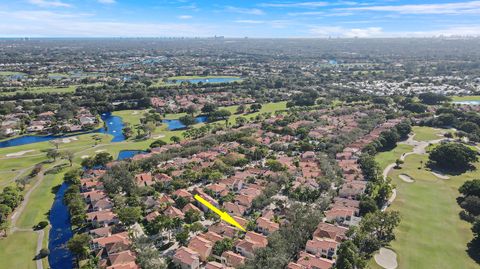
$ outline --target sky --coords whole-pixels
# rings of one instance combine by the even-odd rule
[[[440,0],[417,1],[405,0],[353,0],[319,1],[267,0],[262,1],[240,0],[69,0],[0,0],[0,37],[209,37],[214,36],[264,38],[312,38],[343,37],[347,38],[404,37],[458,36],[480,36],[480,1],[462,1]]]

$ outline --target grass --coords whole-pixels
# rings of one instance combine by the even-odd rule
[[[445,132],[445,130],[437,129],[429,127],[419,126],[415,126],[412,128],[414,133],[415,133],[414,140],[419,141],[426,141],[439,139],[443,138],[442,137],[438,135],[441,134]]]
[[[12,71],[0,71],[0,76],[7,76],[22,75],[26,75],[25,73]]]
[[[390,164],[394,163],[403,153],[411,152],[413,148],[414,147],[409,145],[403,144],[398,144],[398,146],[394,148],[394,149],[390,151],[382,152],[376,155],[375,158],[379,165],[382,171]]]
[[[223,76],[176,76],[168,78],[168,80],[177,80],[194,79],[205,79],[222,78],[241,78],[237,76],[225,76],[221,75]]]
[[[236,118],[242,116],[248,119],[251,119],[262,113],[272,113],[276,111],[285,110],[286,108],[286,102],[277,102],[275,103],[269,103],[263,104],[259,112],[244,114],[235,114],[238,106],[221,107],[218,109],[224,109],[230,111],[232,115],[229,119],[229,124],[234,124]],[[140,120],[147,111],[148,110],[123,110],[121,111],[115,111],[112,113],[114,116],[118,116],[122,118],[123,122],[127,123],[133,126],[140,124]],[[162,125],[157,127],[153,133],[153,137],[161,135],[164,136],[160,139],[170,143],[170,138],[173,136],[178,136],[182,138],[183,130],[171,131],[169,130],[165,123]],[[181,117],[186,115],[186,113],[170,113],[165,115],[165,119],[177,119]],[[204,125],[204,123],[194,124],[193,127],[199,127]],[[133,141],[132,137],[129,141]],[[150,143],[154,141],[152,140]]]
[[[400,212],[402,221],[395,232],[397,238],[390,245],[398,255],[399,269],[408,268],[440,268],[444,269],[467,268],[476,268],[480,267],[468,255],[466,251],[467,244],[473,237],[470,224],[460,219],[458,214],[461,210],[456,201],[459,195],[458,187],[468,180],[480,177],[480,163],[474,164],[478,169],[456,176],[452,176],[447,180],[438,179],[423,166],[428,160],[428,155],[421,155],[413,154],[406,157],[401,169],[393,169],[389,174],[397,188],[397,195],[396,199],[388,210],[395,210]],[[438,130],[423,128],[414,128],[422,133],[421,138],[431,137],[438,138],[435,134]],[[407,174],[414,179],[415,183],[406,183],[399,178],[399,174]],[[396,158],[406,149],[396,148],[392,152],[396,152],[396,156],[392,153],[392,157],[383,152],[384,158]],[[379,268],[370,260],[369,267],[373,269]]]
[[[51,174],[45,175],[43,180],[35,191],[31,194],[30,199],[24,210],[18,219],[17,226],[21,228],[31,228],[37,224],[41,221],[48,221],[48,214],[51,207],[53,203],[55,197],[55,193],[53,191],[54,187],[60,185],[63,181],[63,174],[71,168],[67,167],[61,172],[57,174]]]
[[[36,254],[36,248],[37,234],[33,232],[16,232],[10,235],[6,238],[0,239],[0,269],[10,269],[14,268],[23,269],[36,269],[36,265],[33,259]]]
[[[0,95],[6,96],[7,95],[14,95],[17,93],[73,93],[77,87],[77,85],[69,85],[71,86],[63,87],[48,86],[44,87],[31,87],[26,89],[18,90],[14,92],[0,92]]]
[[[473,95],[471,96],[452,96],[452,101],[480,101],[480,95]]]

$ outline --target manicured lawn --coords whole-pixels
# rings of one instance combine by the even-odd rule
[[[14,95],[17,93],[24,93],[28,92],[35,93],[73,93],[78,86],[76,85],[70,85],[72,86],[64,87],[57,87],[53,86],[41,87],[31,87],[26,90],[20,90],[13,92],[0,92],[0,95]]]
[[[440,268],[444,269],[469,268],[480,268],[466,253],[466,246],[473,236],[470,230],[470,224],[459,218],[460,208],[455,200],[459,196],[458,187],[467,180],[480,177],[480,170],[465,173],[459,176],[453,176],[447,180],[439,179],[422,167],[428,161],[428,155],[418,155],[414,154],[406,157],[405,162],[399,170],[393,169],[389,175],[397,189],[397,198],[388,210],[396,210],[400,212],[402,220],[396,231],[396,240],[390,244],[398,255],[399,268]],[[406,183],[398,177],[402,173],[407,174],[414,179],[415,183]],[[479,162],[476,167],[480,168]]]
[[[71,167],[67,167],[61,172],[57,174],[49,174],[45,176],[42,182],[32,194],[31,193],[30,199],[24,210],[20,216],[17,222],[17,226],[21,228],[31,228],[40,222],[44,220],[48,220],[48,213],[53,203],[55,197],[55,193],[51,190],[56,186],[60,185],[63,181],[63,177],[64,173],[68,171]]]
[[[7,238],[0,239],[0,269],[36,269],[36,265],[33,259],[36,254],[36,250],[37,234],[33,232],[18,232],[9,235]]]
[[[455,101],[480,101],[480,95],[474,95],[470,96],[452,96],[452,100]]]
[[[414,133],[415,133],[414,140],[419,141],[426,141],[440,139],[443,137],[438,135],[441,134],[446,131],[445,130],[422,126],[415,126],[412,128]]]
[[[286,102],[277,102],[275,103],[269,103],[263,104],[259,112],[251,113],[239,114],[235,114],[236,110],[238,106],[221,107],[218,109],[225,109],[233,113],[229,120],[229,124],[235,124],[235,119],[242,116],[248,119],[251,119],[262,113],[274,113],[275,111],[284,110],[286,109]],[[140,123],[140,120],[147,111],[148,110],[124,110],[120,111],[114,111],[112,115],[122,117],[122,119],[125,123],[129,123],[132,127]],[[157,137],[160,135],[165,137],[159,139],[169,142],[170,137],[175,136],[183,137],[182,134],[185,130],[175,131],[169,131],[166,124],[162,124],[161,126],[157,127],[153,133],[152,137]],[[181,117],[186,115],[186,113],[170,113],[165,115],[165,119],[177,119]],[[205,123],[194,124],[193,127],[201,127]],[[133,139],[132,137],[130,141]]]
[[[393,150],[379,153],[375,156],[375,158],[379,165],[382,171],[390,164],[394,163],[396,160],[400,158],[402,154],[407,152],[411,152],[413,148],[414,147],[409,145],[403,144],[397,144],[399,145],[395,148]]]
[[[241,78],[237,76],[176,76],[174,77],[167,78],[170,80],[175,80],[196,79],[204,79],[221,78]]]

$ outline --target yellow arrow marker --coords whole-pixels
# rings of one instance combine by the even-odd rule
[[[220,216],[222,220],[240,229],[245,232],[246,232],[246,229],[241,226],[237,221],[226,212],[222,212],[221,210],[217,208],[213,205],[197,194],[194,197],[195,199],[212,211]]]

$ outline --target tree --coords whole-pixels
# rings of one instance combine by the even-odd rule
[[[137,186],[134,179],[134,175],[129,171],[127,164],[122,163],[112,167],[109,171],[108,169],[106,173],[101,180],[104,184],[106,191],[110,194],[116,194],[124,192],[128,194],[132,193],[136,190]]]
[[[360,269],[365,268],[366,264],[366,260],[359,254],[359,250],[351,240],[347,240],[342,242],[339,247],[337,251],[337,258],[335,268],[338,269]]]
[[[185,214],[184,219],[185,223],[190,224],[191,224],[199,220],[200,220],[200,213],[196,211],[192,210],[188,210]]]
[[[56,160],[60,155],[59,151],[56,149],[49,149],[48,151],[47,149],[46,157],[50,159],[53,159],[53,161],[57,161]]]
[[[445,143],[438,146],[432,150],[429,156],[430,164],[434,165],[442,169],[457,171],[464,171],[470,168],[472,162],[476,162],[478,159],[476,151],[475,151],[464,145],[459,143]]]
[[[81,165],[84,167],[88,169],[89,169],[95,166],[95,163],[94,158],[88,157],[83,159],[82,158]]]
[[[71,169],[64,174],[64,181],[70,183],[70,184],[79,185],[80,183],[80,176],[82,172],[81,169]]]
[[[246,124],[247,123],[247,119],[244,117],[237,117],[235,120],[235,121],[238,126],[242,126]]]
[[[243,114],[246,110],[246,106],[244,104],[240,104],[237,108],[236,110],[236,114]]]
[[[40,254],[38,254],[40,258],[42,258],[47,257],[50,253],[50,251],[46,248],[42,248],[39,253]]]
[[[49,143],[53,145],[58,151],[59,147],[59,146],[61,142],[60,141],[55,139],[56,140],[50,140]]]
[[[192,105],[188,106],[185,110],[185,112],[193,117],[195,113],[199,112],[198,111],[197,107],[195,105]]]
[[[156,130],[156,124],[152,122],[148,122],[144,124],[143,123],[142,127],[147,137],[151,137],[152,133]]]
[[[213,249],[213,254],[220,256],[223,252],[228,251],[233,249],[233,240],[229,238],[225,238],[216,242],[215,243]]]
[[[261,107],[262,109],[262,104],[258,103],[254,103],[253,105],[252,103],[250,107],[251,111],[256,112],[260,111]]]
[[[266,161],[266,165],[271,171],[276,172],[285,171],[286,169],[286,167],[278,161],[270,159]]]
[[[68,160],[70,164],[71,167],[73,165],[73,161],[74,157],[75,157],[74,152],[70,151],[64,151],[62,154],[62,158]]]
[[[152,142],[149,147],[151,148],[155,148],[163,146],[167,144],[165,141],[161,140],[157,140],[153,142]]]
[[[422,103],[429,105],[436,105],[443,102],[450,100],[450,98],[442,94],[435,93],[431,92],[425,92],[427,93],[422,93],[419,95],[419,99],[420,99]]]
[[[480,179],[473,179],[475,180],[470,180],[465,182],[459,189],[459,191],[462,195],[467,196],[479,196],[480,198]]]
[[[202,113],[208,114],[212,113],[212,112],[217,110],[217,106],[215,104],[211,103],[206,103],[202,108],[202,110],[201,108]]]
[[[89,248],[90,238],[87,233],[83,233],[81,234],[75,234],[67,243],[67,248],[74,254],[78,257],[81,258],[85,258],[88,254],[90,250]]]
[[[378,164],[375,160],[373,156],[364,153],[360,156],[359,160],[360,166],[364,175],[365,179],[371,181],[375,181],[379,178],[380,170]]]
[[[97,154],[96,155],[94,159],[94,164],[97,166],[101,166],[103,167],[108,163],[112,161],[113,161],[113,157],[107,152],[101,152]]]
[[[141,219],[142,215],[142,212],[140,207],[125,207],[120,209],[119,208],[118,214],[119,220],[126,226],[130,226],[134,224]]]
[[[188,129],[191,125],[192,125],[196,123],[196,121],[195,117],[194,117],[190,115],[186,115],[181,117],[180,116],[179,120],[183,125],[187,126]]]
[[[187,230],[184,230],[176,234],[175,238],[177,242],[178,242],[183,246],[185,246],[187,244],[189,236],[189,234]]]
[[[172,136],[170,139],[170,141],[172,141],[174,143],[180,143],[181,140],[180,137],[176,136]]]
[[[395,239],[394,229],[397,227],[400,222],[400,217],[399,212],[395,211],[386,211],[384,212],[380,211],[376,211],[376,212],[365,215],[362,219],[360,223],[360,231],[365,233],[367,236],[379,241],[381,246],[387,245],[391,241]]]
[[[362,216],[367,214],[370,213],[377,211],[378,209],[376,202],[373,198],[366,196],[360,200],[359,208],[360,206],[360,215],[362,215]]]

